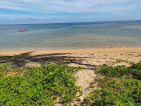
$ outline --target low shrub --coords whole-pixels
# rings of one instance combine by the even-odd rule
[[[100,67],[97,69],[97,73],[99,73],[110,77],[114,77],[129,76],[131,74],[133,77],[138,79],[141,80],[141,62],[137,63],[131,63],[131,66],[130,67],[124,66],[117,66],[111,67],[113,66]]]
[[[134,64],[136,63],[131,63],[131,67],[129,67],[129,71],[133,76],[133,77],[138,79],[141,80],[141,62],[138,63]]]
[[[1,73],[1,77],[2,76],[0,80],[0,105],[16,106],[19,105],[28,105],[26,106],[33,105],[44,105],[51,106],[58,100],[56,99],[60,99],[60,102],[64,103],[68,103],[71,102],[76,95],[78,88],[75,84],[76,80],[74,76],[73,75],[77,68],[69,67],[63,64],[57,64],[51,65],[53,64],[49,64],[47,65],[43,65],[39,67],[29,68],[31,69],[26,70],[23,76],[16,76],[18,75],[12,76],[5,77],[7,76],[5,76]],[[2,73],[3,71],[3,69],[1,68],[0,69]]]
[[[114,66],[116,67],[109,66],[105,66],[107,67],[101,67],[97,69],[97,73],[98,73],[111,77],[119,77],[125,75],[129,75],[128,68],[125,66]]]
[[[132,63],[130,67],[122,66],[117,66],[113,67],[109,66],[101,67],[97,69],[97,73],[104,75],[103,77],[99,77],[94,81],[98,83],[98,88],[89,94],[88,95],[82,105],[89,106],[141,106],[141,79],[140,81],[141,76],[140,71],[141,73],[141,63]]]
[[[93,91],[93,92],[88,95],[85,102],[86,102],[87,106],[89,105],[98,106],[109,106],[113,105],[120,106],[122,105],[120,105],[116,105],[121,103],[123,105],[122,106],[129,106],[130,101],[131,102],[136,104],[137,105],[141,105],[141,81],[140,81],[136,79],[128,79],[122,78],[121,80],[117,78],[118,79],[114,79],[109,77],[104,77],[106,78],[100,78],[98,82],[98,87],[101,89],[97,89]]]

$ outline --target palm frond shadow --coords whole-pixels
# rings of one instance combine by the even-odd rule
[[[82,65],[92,69],[95,69],[96,65],[89,64],[89,63],[85,64],[84,65],[83,60],[89,57],[82,57],[84,58],[78,57],[67,55],[71,53],[58,53],[44,54],[36,55],[32,55],[30,54],[34,52],[32,51],[33,52],[20,53],[22,54],[11,56],[0,56],[0,63],[10,62],[13,65],[15,65],[19,67],[23,66],[27,63],[30,62],[34,62],[43,64],[50,63],[63,63],[68,64],[73,63],[78,65]]]

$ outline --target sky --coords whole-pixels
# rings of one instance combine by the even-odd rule
[[[43,23],[55,23],[74,22],[91,22],[100,21],[129,20],[141,20],[141,0],[0,0],[0,24],[24,24]]]

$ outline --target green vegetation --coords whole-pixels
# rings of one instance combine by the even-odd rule
[[[25,67],[18,67],[6,64],[1,64],[0,67],[0,106],[15,106],[22,105],[31,106],[29,105],[36,106],[34,105],[40,106],[38,105],[52,106],[57,102],[58,104],[58,102],[62,104],[67,105],[74,101],[75,100],[79,99],[76,97],[77,92],[79,91],[79,87],[75,85],[76,79],[73,75],[80,68],[68,67],[67,65],[63,64],[54,64],[42,65],[38,67],[29,68]],[[137,63],[130,63],[131,65],[130,67],[124,66],[110,66],[106,65],[100,66],[97,68],[96,72],[99,76],[92,82],[91,82],[89,87],[94,90],[89,94],[87,96],[81,104],[81,105],[88,106],[141,106],[141,62]],[[117,60],[120,61],[121,63],[121,60]]]
[[[141,106],[141,62],[137,63],[132,63],[130,67],[122,66],[114,66],[116,67],[109,66],[99,67],[96,72],[104,76],[99,76],[95,81],[97,84],[98,82],[98,88],[89,94],[88,95],[83,103],[83,105],[90,106],[113,106]],[[92,83],[90,85],[92,88]]]
[[[69,67],[63,64],[57,64],[51,65],[53,64],[43,65],[39,66],[41,67],[25,68],[19,68],[12,66],[7,65],[3,64],[5,65],[0,65],[0,105],[2,106],[6,105],[7,106],[13,106],[24,105],[28,106],[33,105],[43,105],[52,106],[59,98],[59,103],[60,101],[63,105],[64,104],[72,102],[76,94],[79,89],[79,87],[75,85],[76,80],[74,76],[73,77],[74,72],[78,70],[78,68]],[[21,74],[23,70],[25,71],[23,75]]]

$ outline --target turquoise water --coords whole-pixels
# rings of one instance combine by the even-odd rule
[[[75,23],[45,24],[39,24],[19,25],[1,25],[0,28],[0,49],[50,49],[71,48],[86,48],[107,47],[130,47],[141,46],[141,21],[123,21],[121,22],[103,22],[83,23]],[[19,30],[30,30],[23,32],[19,32]]]

